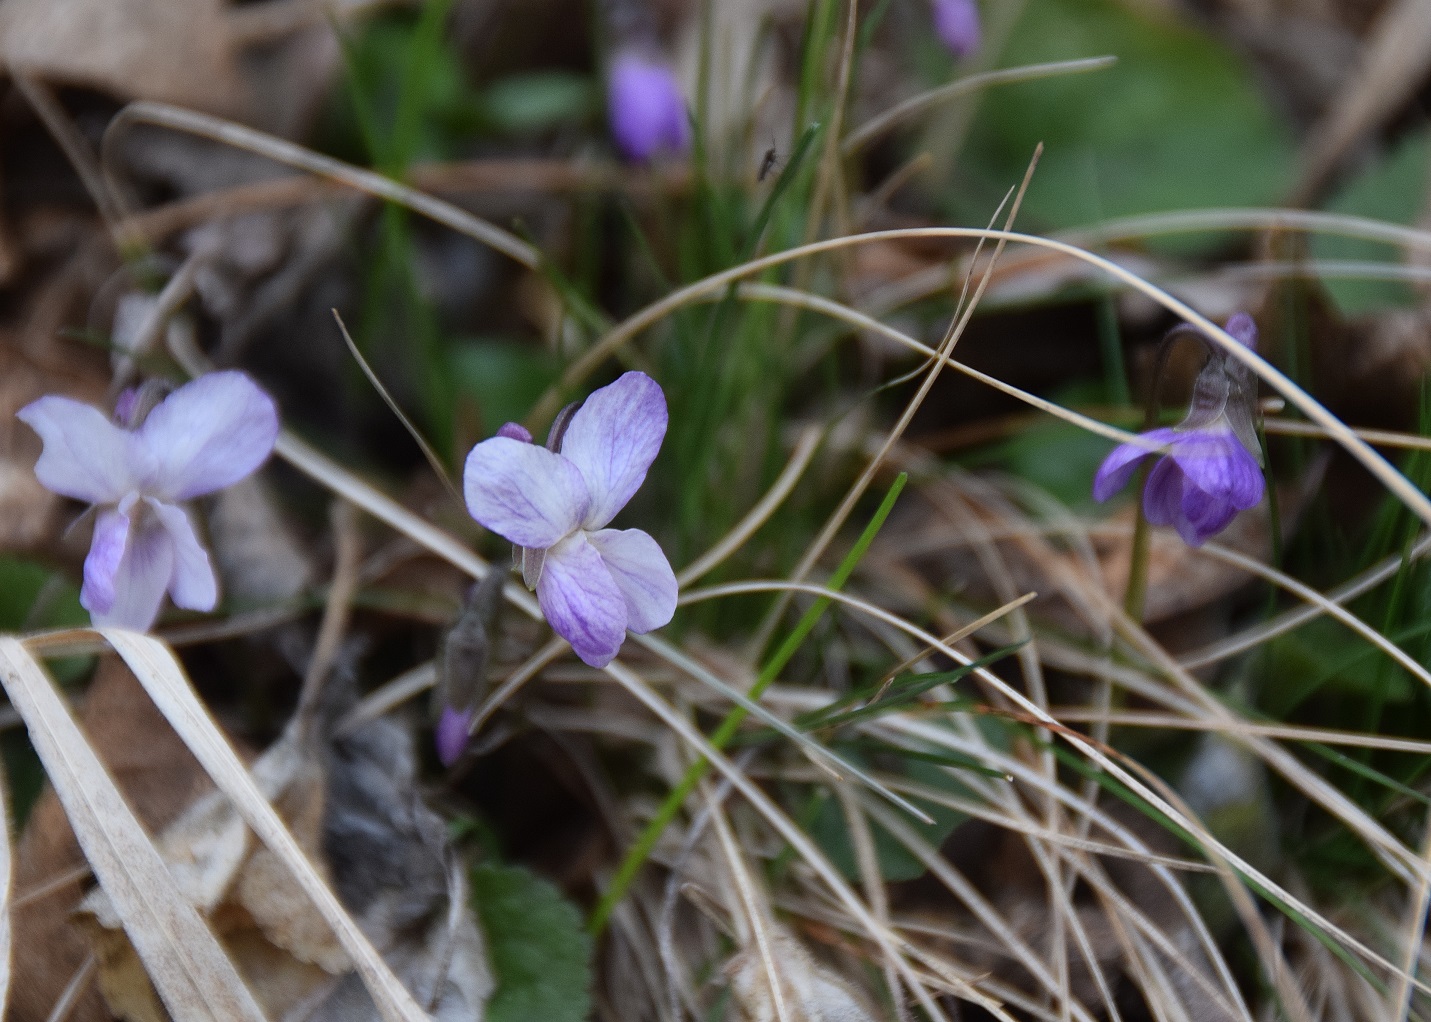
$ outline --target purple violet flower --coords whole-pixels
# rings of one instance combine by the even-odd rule
[[[1199,373],[1187,418],[1176,427],[1157,429],[1140,434],[1146,444],[1119,444],[1104,461],[1094,477],[1093,497],[1102,503],[1127,484],[1142,459],[1153,454],[1160,458],[1148,476],[1143,496],[1143,509],[1149,524],[1175,527],[1184,541],[1195,548],[1226,527],[1238,512],[1252,508],[1262,500],[1265,485],[1261,469],[1261,450],[1253,423],[1256,395],[1255,378],[1248,368],[1219,348],[1211,348],[1208,361]],[[1226,331],[1254,351],[1257,343],[1257,328],[1249,315],[1239,312],[1227,322]]]
[[[153,624],[166,590],[178,607],[210,611],[217,603],[217,578],[182,502],[232,485],[255,471],[271,453],[279,430],[275,403],[243,372],[221,372],[204,375],[172,392],[137,423],[143,394],[121,394],[119,425],[89,405],[61,396],[45,396],[24,407],[16,415],[39,434],[45,446],[34,470],[41,484],[52,491],[98,507],[90,551],[85,561],[81,601],[95,624],[146,630]]]
[[[691,140],[684,97],[674,74],[669,67],[635,48],[627,48],[617,54],[608,77],[608,115],[613,136],[622,153],[631,161],[646,162],[662,152],[677,154],[685,152]]]
[[[435,729],[435,743],[440,762],[447,768],[453,765],[465,749],[469,738],[469,729],[473,716],[473,710],[460,711],[450,706],[443,708]]]
[[[958,58],[967,58],[979,48],[982,38],[979,9],[975,0],[933,0],[933,15],[937,34],[947,49]]]
[[[588,665],[602,668],[616,655],[628,630],[641,634],[666,625],[674,614],[678,589],[673,570],[654,538],[643,531],[604,528],[638,490],[662,443],[669,419],[661,386],[642,372],[628,372],[613,383],[594,392],[571,417],[556,452],[502,434],[477,444],[467,458],[463,486],[469,511],[477,522],[537,556],[523,559],[534,568],[526,578],[550,624]]]

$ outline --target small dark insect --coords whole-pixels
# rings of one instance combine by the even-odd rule
[[[766,151],[762,159],[757,178],[757,182],[763,182],[770,173],[775,167],[778,161],[777,151],[775,147],[771,146]]]

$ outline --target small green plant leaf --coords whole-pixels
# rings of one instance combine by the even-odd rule
[[[472,870],[472,885],[476,908],[485,931],[497,987],[487,1007],[487,1022],[584,1022],[590,1010],[591,958],[592,942],[583,927],[580,912],[554,886],[523,867],[483,865]]]

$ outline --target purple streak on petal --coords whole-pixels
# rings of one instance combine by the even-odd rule
[[[1242,445],[1230,429],[1193,430],[1182,434],[1170,449],[1170,455],[1197,488],[1232,505],[1237,510],[1245,510],[1259,503],[1264,493],[1264,480],[1255,458]]]
[[[125,511],[108,509],[100,512],[96,518],[90,550],[84,563],[83,574],[84,579],[80,597],[81,606],[92,612],[108,612],[115,602],[115,579],[129,539],[130,519]]]
[[[1258,346],[1258,328],[1250,315],[1244,312],[1238,312],[1227,320],[1224,330],[1249,349],[1256,351]]]
[[[174,557],[173,542],[168,531],[156,516],[147,512],[135,514],[136,522],[115,576],[115,600],[107,612],[90,608],[92,620],[96,626],[118,626],[146,632],[156,619],[166,589],[173,575]]]
[[[173,392],[153,409],[135,435],[156,464],[148,489],[151,494],[170,501],[186,500],[230,486],[254,472],[271,453],[280,429],[276,404],[244,372],[226,371],[203,375]]]
[[[936,32],[945,46],[957,57],[966,58],[979,48],[982,36],[978,6],[974,0],[934,0],[933,11]]]
[[[579,467],[593,499],[582,525],[589,530],[599,529],[609,523],[640,487],[661,446],[669,422],[665,397],[658,383],[642,372],[627,372],[611,384],[592,393],[573,416],[562,443],[562,455]]]
[[[673,618],[678,596],[678,583],[668,560],[654,539],[642,530],[616,530],[606,529],[588,535],[588,540],[598,551],[625,601],[627,613],[627,628],[634,633],[643,634],[666,625]]]
[[[581,532],[567,538],[549,551],[537,592],[542,611],[557,634],[566,639],[584,662],[593,667],[604,667],[615,656],[625,638],[627,619],[625,599],[597,550]]]
[[[1181,516],[1181,503],[1185,477],[1175,461],[1165,457],[1156,463],[1148,476],[1143,495],[1144,515],[1150,524],[1161,526],[1173,525]]]
[[[608,80],[608,115],[613,136],[624,155],[634,161],[645,162],[661,152],[683,153],[689,145],[689,128],[683,94],[673,72],[665,65],[634,50],[625,50],[615,57]]]
[[[532,443],[534,437],[524,426],[515,422],[507,422],[497,430],[496,436],[512,439],[524,443]]]
[[[174,568],[168,591],[175,605],[187,609],[208,612],[217,604],[217,582],[208,554],[199,541],[187,514],[183,509],[150,498],[147,502],[169,534],[174,548]]]
[[[465,748],[469,739],[469,729],[473,715],[473,710],[459,711],[451,707],[444,707],[435,730],[435,743],[439,759],[444,766],[449,767],[458,759]]]
[[[493,437],[476,445],[468,456],[464,472],[464,494],[469,512],[478,523],[521,547],[546,548],[574,531],[587,513],[591,501],[581,471],[570,461],[539,446],[505,437]]]
[[[35,466],[35,473],[41,484],[55,493],[91,503],[116,503],[138,485],[132,437],[93,407],[64,397],[45,396],[17,411],[17,417],[37,432],[44,443],[43,451]]]
[[[1207,493],[1187,478],[1184,484],[1179,516],[1174,523],[1185,542],[1194,547],[1200,546],[1208,539],[1226,527],[1238,513],[1238,509],[1222,495]]]
[[[1123,443],[1114,448],[1100,466],[1095,475],[1093,485],[1093,497],[1100,502],[1105,501],[1124,486],[1132,476],[1142,458],[1159,453],[1154,448],[1131,443]],[[1171,443],[1177,434],[1170,428],[1161,428],[1140,435],[1149,445],[1163,445]]]

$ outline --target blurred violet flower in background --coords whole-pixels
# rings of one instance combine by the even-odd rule
[[[527,585],[535,590],[545,618],[587,664],[602,668],[616,655],[628,630],[643,634],[670,622],[677,600],[677,583],[669,562],[654,539],[643,531],[604,528],[638,490],[662,443],[669,419],[661,386],[644,373],[630,372],[595,392],[572,415],[554,450],[538,447],[505,430],[473,447],[465,465],[464,490],[469,512],[478,523],[537,556],[525,557]]]
[[[1197,377],[1188,415],[1177,427],[1154,429],[1140,435],[1151,447],[1124,442],[1113,450],[1098,469],[1093,482],[1093,497],[1102,503],[1127,484],[1142,459],[1152,454],[1160,458],[1147,477],[1143,498],[1144,512],[1149,524],[1175,527],[1184,541],[1195,548],[1226,527],[1238,513],[1260,503],[1265,486],[1261,468],[1261,449],[1254,426],[1256,394],[1255,377],[1247,367],[1215,346],[1210,346],[1208,361]],[[1255,351],[1258,331],[1250,316],[1240,312],[1227,321],[1226,332]]]
[[[144,416],[142,392],[130,390],[119,396],[115,423],[94,407],[60,396],[43,396],[16,414],[40,435],[45,447],[34,469],[40,482],[51,491],[98,507],[90,551],[85,561],[81,601],[96,625],[146,630],[153,624],[166,590],[178,607],[210,611],[217,603],[217,583],[210,561],[186,511],[178,503],[228,487],[254,472],[270,455],[278,434],[278,413],[273,401],[243,372],[222,372],[205,375],[175,390]]]
[[[933,11],[936,33],[947,49],[960,59],[967,58],[979,48],[982,38],[979,10],[975,0],[933,0]]]
[[[611,67],[608,80],[608,112],[612,134],[622,153],[631,161],[646,162],[661,153],[677,155],[685,152],[691,141],[684,96],[673,72],[668,66],[633,46],[619,51]]]

